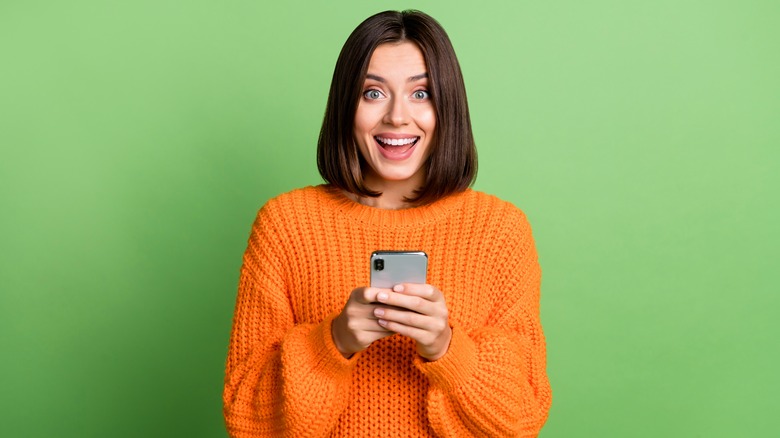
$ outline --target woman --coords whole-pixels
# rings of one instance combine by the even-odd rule
[[[476,156],[462,75],[447,33],[431,17],[417,11],[385,12],[372,16],[357,27],[346,42],[337,61],[318,145],[318,167],[328,184],[296,190],[272,199],[258,212],[244,257],[226,369],[224,412],[229,433],[236,437],[374,437],[535,436],[546,420],[551,397],[545,369],[545,343],[539,319],[540,271],[528,221],[519,209],[492,196],[469,189],[476,175]],[[368,288],[369,256],[374,250],[421,250],[429,254],[428,284],[400,284],[390,289]]]

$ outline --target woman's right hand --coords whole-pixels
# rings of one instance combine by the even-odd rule
[[[385,289],[366,287],[358,287],[351,292],[350,297],[342,311],[333,321],[331,331],[334,343],[343,356],[347,358],[358,352],[363,350],[376,340],[392,335],[394,332],[387,330],[378,324],[378,319],[374,314],[374,308],[382,305],[377,302],[377,294]]]

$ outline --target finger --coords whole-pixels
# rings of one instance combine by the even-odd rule
[[[372,315],[366,315],[365,317],[357,321],[347,323],[347,327],[352,333],[367,332],[388,332],[389,330],[377,324],[377,318]]]
[[[398,323],[410,327],[419,328],[425,330],[435,330],[437,326],[435,319],[433,317],[412,311],[406,310],[400,310],[397,308],[376,308],[374,311],[374,316],[379,320]]]
[[[379,303],[374,303],[375,305],[371,312],[372,312],[372,315],[376,315],[373,313],[376,309],[387,310],[389,309],[403,311],[409,311],[408,309],[401,307],[387,305],[377,304]]]
[[[393,291],[399,293],[412,296],[417,296],[432,301],[443,301],[444,299],[443,294],[434,286],[427,284],[404,283],[394,286]]]
[[[368,287],[361,287],[353,290],[353,300],[361,304],[370,304],[378,302],[377,301],[376,295],[381,291],[389,291],[389,289],[384,289]]]
[[[421,344],[428,345],[432,344],[435,339],[435,335],[428,331],[415,327],[405,325],[398,322],[381,319],[377,321],[379,325],[395,333],[408,337]]]
[[[378,319],[374,312],[376,307],[368,305],[357,309],[355,313],[352,315],[347,324],[350,330],[355,332],[360,331],[380,331],[385,330],[377,326],[376,320]]]
[[[378,302],[391,306],[398,307],[427,315],[437,314],[436,308],[442,304],[432,302],[424,298],[418,296],[390,291],[380,291],[376,297]]]
[[[375,324],[374,324],[370,327],[365,328],[363,331],[367,332],[378,333],[384,333],[388,334],[393,333],[392,330],[382,326],[383,325],[377,323]]]

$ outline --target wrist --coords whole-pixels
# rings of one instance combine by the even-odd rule
[[[341,342],[342,338],[340,335],[341,331],[341,315],[338,315],[333,321],[331,325],[331,335],[334,345],[341,355],[346,359],[351,358],[354,354],[354,352],[349,352]]]
[[[431,354],[426,355],[420,354],[421,357],[427,361],[431,362],[439,359],[445,355],[449,351],[449,347],[452,339],[452,331],[451,326],[447,325],[446,329],[440,336],[437,340],[438,348]]]

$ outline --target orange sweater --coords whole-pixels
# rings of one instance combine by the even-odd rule
[[[401,210],[381,210],[356,203],[328,185],[295,190],[269,201],[257,215],[244,256],[226,367],[224,413],[229,434],[234,437],[400,437],[535,436],[545,423],[552,395],[545,369],[545,343],[539,316],[540,270],[529,224],[521,211],[509,203],[470,189],[427,206]],[[399,335],[384,338],[347,360],[338,352],[331,338],[331,322],[343,308],[352,289],[369,284],[369,256],[373,250],[423,250],[429,255],[428,281],[445,294],[453,334],[448,352],[437,361],[427,362],[416,355],[414,341]]]

